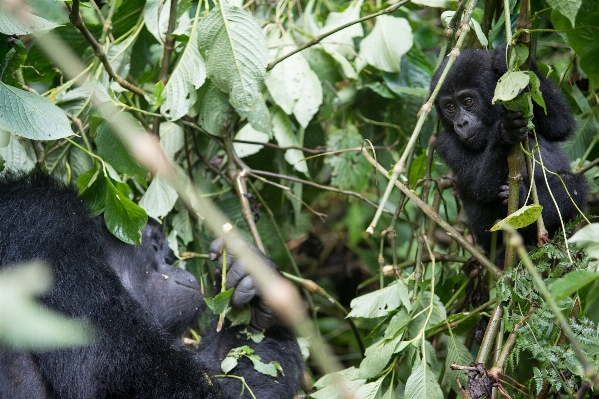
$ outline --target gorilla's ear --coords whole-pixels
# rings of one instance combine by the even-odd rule
[[[502,76],[507,72],[506,59],[506,44],[497,47],[494,52],[492,62],[492,67],[498,78]]]

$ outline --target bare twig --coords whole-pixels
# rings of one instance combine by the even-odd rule
[[[295,54],[319,43],[325,38],[350,26],[378,17],[378,16],[392,13],[402,6],[409,2],[411,0],[404,0],[396,4],[388,7],[381,11],[347,23],[315,37],[311,40],[303,45],[268,64],[266,70],[270,70],[279,63]]]
[[[94,55],[100,60],[109,76],[122,86],[124,88],[139,96],[144,96],[145,92],[116,74],[107,58],[105,48],[99,43],[96,40],[86,27],[79,11],[79,0],[73,0],[71,11],[69,15],[69,20],[83,35],[91,46],[94,51]]]

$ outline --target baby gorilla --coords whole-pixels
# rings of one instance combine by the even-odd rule
[[[491,234],[489,230],[495,222],[507,216],[506,200],[509,194],[507,183],[508,171],[507,156],[512,146],[527,137],[527,123],[521,112],[507,112],[502,105],[492,103],[495,87],[499,78],[506,72],[505,47],[500,47],[494,52],[483,50],[464,50],[457,59],[446,78],[435,102],[436,110],[444,128],[437,138],[436,150],[456,176],[458,192],[477,243],[488,251],[491,244]],[[544,77],[539,73],[535,65],[534,70],[541,82],[540,88],[547,108],[547,114],[535,102],[533,122],[535,126],[544,167],[560,176],[546,172],[547,184],[540,164],[535,165],[534,179],[545,225],[550,235],[554,234],[560,226],[560,216],[548,189],[548,185],[561,212],[561,218],[566,222],[575,218],[578,213],[574,203],[581,209],[586,202],[587,186],[583,175],[571,173],[569,161],[559,145],[573,134],[575,127],[574,119],[562,94]],[[528,194],[530,181],[525,165],[522,170],[523,179],[520,189],[520,206],[523,206]],[[521,230],[527,244],[535,243],[536,231],[533,225]],[[436,85],[447,61],[436,71],[431,83],[431,92]],[[536,145],[534,138],[529,136],[530,149]],[[565,182],[567,193],[563,186],[560,178]]]
[[[253,310],[253,328],[266,329],[264,340],[255,345],[241,332],[245,327],[225,328],[217,334],[213,327],[203,339],[197,352],[186,349],[176,342],[175,336],[194,322],[206,307],[196,279],[189,273],[170,265],[171,253],[157,224],[151,221],[143,230],[142,245],[132,246],[121,242],[108,232],[101,217],[92,218],[86,205],[76,197],[76,192],[39,171],[24,175],[7,175],[0,179],[0,268],[17,268],[19,263],[34,259],[43,260],[51,266],[55,280],[52,289],[39,300],[42,304],[65,315],[83,320],[93,326],[98,336],[91,345],[55,350],[26,352],[0,348],[0,398],[20,399],[79,398],[186,398],[201,399],[251,397],[247,387],[259,398],[291,398],[298,389],[302,370],[302,362],[298,345],[290,332],[280,325],[256,295],[257,291],[243,264],[229,254],[230,271],[239,276],[246,294],[236,301],[237,306],[247,303],[260,308]],[[247,358],[241,358],[233,373],[244,378],[247,388],[239,379],[213,376],[224,374],[219,365],[231,348],[250,345],[266,364],[274,359],[281,364],[284,373],[273,377],[258,373]]]

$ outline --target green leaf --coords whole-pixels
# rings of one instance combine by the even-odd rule
[[[205,58],[208,77],[222,91],[229,94],[229,101],[235,108],[246,111],[252,110],[260,97],[269,57],[266,45],[261,29],[256,20],[243,10],[236,7],[229,6],[226,1],[220,1],[200,23],[199,28],[199,46]]]
[[[72,319],[40,305],[35,298],[50,290],[52,283],[52,275],[50,269],[42,263],[36,262],[4,267],[0,272],[0,343],[4,346],[26,350],[38,350],[69,347],[88,344],[94,341],[94,330],[87,324],[80,320]]]
[[[350,367],[339,372],[337,372],[325,375],[315,382],[314,387],[318,390],[310,395],[311,398],[318,399],[341,399],[352,398],[356,392],[366,381],[365,379],[359,378],[358,370],[354,367]]]
[[[147,224],[147,215],[145,211],[126,197],[123,193],[116,188],[111,179],[106,179],[107,185],[104,216],[105,222],[110,232],[122,241],[129,244],[141,244],[141,229]]]
[[[493,105],[497,101],[507,101],[512,100],[523,90],[528,86],[530,80],[527,73],[522,71],[508,71],[498,81],[492,101]]]
[[[22,171],[28,172],[35,167],[37,160],[33,146],[29,140],[20,138],[11,134],[8,145],[6,147],[0,148],[0,155],[4,161],[4,166],[5,170]]]
[[[199,112],[198,121],[199,125],[212,135],[220,136],[222,127],[227,117],[228,111],[230,106],[228,100],[228,96],[220,90],[210,81],[206,84],[204,84],[200,91],[200,94],[198,102],[201,104]]]
[[[579,245],[585,249],[590,256],[596,259],[599,259],[599,223],[592,223],[582,228],[573,235],[568,241],[570,243],[575,243]]]
[[[580,66],[589,79],[593,87],[599,87],[599,31],[597,28],[597,22],[599,19],[599,11],[595,0],[583,0],[576,16],[576,30],[571,21],[558,10],[552,10],[551,19],[555,28],[561,35],[564,39],[565,43],[575,51],[580,60]],[[580,0],[573,0],[574,7]],[[559,2],[564,5],[567,0],[563,0]]]
[[[402,304],[402,291],[407,294],[407,288],[403,282],[399,280],[384,288],[362,296],[353,299],[350,304],[352,311],[345,317],[360,317],[371,318],[385,316],[389,313],[388,312],[397,308]]]
[[[3,2],[0,2],[0,33],[8,35],[22,36],[37,32],[51,30],[61,25],[57,24],[35,15],[27,12],[23,7],[20,7],[20,17],[18,18],[7,9]],[[20,21],[27,20],[27,24]]]
[[[288,116],[280,109],[276,108],[272,116],[273,129],[274,135],[279,145],[284,147],[291,146],[300,146]],[[300,172],[307,174],[308,170],[304,155],[302,151],[298,149],[287,149],[285,153],[284,157],[287,162]]]
[[[261,362],[260,356],[256,355],[249,355],[247,356],[252,362],[255,370],[262,374],[268,375],[272,377],[277,377],[277,364],[280,369],[280,365],[277,361],[272,361],[268,364]]]
[[[427,153],[423,153],[412,161],[411,168],[410,168],[408,181],[411,188],[416,187],[418,180],[423,178],[426,173],[427,157]]]
[[[519,229],[530,225],[536,222],[541,214],[543,208],[541,205],[537,205],[533,204],[524,206],[497,223],[489,230],[492,231],[505,230],[504,224],[508,224],[514,228]]]
[[[341,189],[345,189],[359,192],[363,192],[368,186],[368,178],[373,169],[370,164],[359,151],[347,151],[345,152],[340,152],[325,158],[325,164],[329,164],[332,168],[332,185]],[[345,150],[346,149],[360,147],[363,139],[354,125],[347,125],[345,129],[337,129],[332,131],[328,136],[327,144],[331,151]]]
[[[331,55],[336,54],[346,59],[355,55],[354,37],[364,37],[364,32],[361,24],[354,24],[325,38],[321,43],[326,52],[330,53]],[[328,32],[345,24],[360,18],[361,8],[363,0],[359,0],[351,3],[343,12],[330,12],[327,17],[324,27],[321,29],[321,33]]]
[[[139,206],[143,208],[147,215],[157,220],[167,215],[172,209],[178,197],[176,190],[160,175],[156,175],[147,190],[139,201]]]
[[[115,169],[119,172],[134,175],[144,175],[146,172],[135,160],[129,153],[125,146],[113,131],[109,122],[104,120],[96,128],[95,142],[97,146],[99,155]],[[121,114],[126,118],[137,124],[129,114]]]
[[[206,79],[206,68],[204,60],[198,49],[198,27],[199,13],[202,7],[197,7],[195,19],[189,36],[189,40],[186,45],[175,68],[173,70],[166,85],[164,95],[167,97],[161,107],[161,113],[169,120],[177,120],[187,114],[192,106],[196,103],[197,97],[197,89],[203,85]]]
[[[213,298],[204,298],[207,305],[215,314],[219,314],[225,311],[225,310],[229,305],[230,299],[234,292],[235,288],[233,287],[218,294]]]
[[[360,387],[357,391],[354,397],[362,399],[373,399],[377,398],[382,385],[386,375],[385,375],[375,381],[367,384]]]
[[[376,23],[374,28],[368,36],[364,38],[360,44],[360,54],[365,60],[369,64],[383,71],[390,72],[400,72],[400,65],[402,56],[407,53],[413,44],[412,30],[408,22],[405,18],[394,17],[389,15],[382,15],[376,18]]]
[[[443,394],[439,385],[434,375],[425,362],[420,361],[419,365],[413,368],[412,373],[406,382],[404,398],[407,399],[443,399]]]
[[[397,345],[401,338],[396,339],[383,339],[373,344],[366,349],[364,358],[360,364],[359,370],[361,379],[362,378],[370,379],[378,376],[385,368],[391,359]]]
[[[160,145],[167,159],[172,162],[175,162],[175,154],[183,148],[185,143],[184,134],[182,127],[175,123],[169,122],[164,122],[160,124]]]
[[[582,0],[547,0],[547,2],[552,8],[560,13],[568,19],[574,28],[575,24],[576,16],[582,3]]]
[[[465,345],[458,341],[454,335],[450,335],[448,338],[447,347],[447,355],[445,365],[446,372],[445,379],[457,393],[460,393],[459,387],[456,380],[460,380],[462,386],[467,386],[467,374],[460,370],[451,370],[450,366],[453,362],[459,365],[468,365],[475,360],[473,356]]]
[[[242,140],[255,142],[260,143],[267,143],[271,137],[269,135],[256,130],[252,127],[250,123],[248,123],[240,130],[235,137],[236,140]],[[264,147],[262,145],[256,144],[238,143],[234,142],[233,147],[235,151],[240,158],[243,158],[256,153]]]
[[[226,356],[221,363],[221,367],[222,371],[226,374],[237,366],[238,362],[237,358],[228,356]]]
[[[575,292],[599,278],[599,272],[594,272],[583,270],[577,270],[569,273],[557,280],[551,283],[548,287],[551,293],[552,298],[557,302],[558,302],[568,297]]]
[[[0,129],[8,131],[16,135],[34,140],[53,140],[66,137],[73,135],[69,121],[64,112],[45,97],[22,90],[5,84],[0,81]]]
[[[302,127],[306,127],[318,110],[323,100],[322,86],[318,77],[312,70],[301,52],[284,60],[276,65],[268,74],[265,81],[267,87],[275,102],[288,114],[294,114]],[[296,47],[290,37],[286,36],[285,44],[274,55],[278,57],[292,50]]]
[[[84,173],[79,175],[77,183],[79,190],[78,196],[82,198],[88,205],[92,211],[93,216],[97,216],[104,212],[107,189],[107,178],[102,171],[95,164],[93,168]]]

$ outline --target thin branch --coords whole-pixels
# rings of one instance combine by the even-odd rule
[[[258,176],[267,176],[282,179],[299,183],[312,186],[324,190],[334,192],[341,194],[355,197],[363,201],[376,208],[378,205],[360,194],[355,192],[346,190],[338,189],[333,187],[322,185],[306,180],[291,176],[284,175],[271,172],[264,171],[252,169],[248,173],[253,176],[259,178]],[[391,212],[385,209],[386,214],[392,214]]]
[[[268,64],[266,70],[270,70],[279,63],[295,54],[319,43],[324,39],[350,26],[375,18],[379,16],[392,13],[402,6],[409,2],[411,0],[404,0],[396,4],[388,7],[381,11],[347,23],[315,37],[311,40],[298,48]]]
[[[73,0],[72,8],[69,17],[70,22],[80,31],[94,50],[94,54],[102,63],[109,76],[124,88],[139,96],[144,96],[146,92],[137,87],[116,74],[107,58],[105,48],[94,38],[85,25],[79,11],[79,0]]]
[[[174,49],[174,43],[173,32],[176,26],[177,18],[177,10],[178,0],[171,0],[170,7],[169,21],[164,44],[164,48],[161,67],[159,74],[159,79],[165,86],[168,80],[168,72],[171,55]],[[157,136],[159,135],[160,121],[161,117],[157,116],[154,119],[152,133]]]

